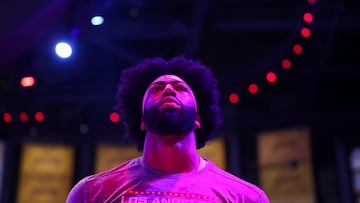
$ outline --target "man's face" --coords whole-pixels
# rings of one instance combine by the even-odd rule
[[[159,77],[150,84],[144,95],[142,104],[143,116],[142,128],[146,128],[147,130],[155,132],[161,135],[174,135],[187,133],[195,129],[195,127],[199,127],[199,122],[198,120],[196,99],[191,89],[184,80],[174,75],[164,75]]]

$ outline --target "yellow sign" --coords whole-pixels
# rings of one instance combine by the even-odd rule
[[[262,188],[264,189],[272,203],[315,203],[315,199],[314,184],[311,161],[310,132],[309,128],[305,127],[300,128],[293,128],[260,133],[258,137],[258,158],[260,169],[260,180]]]
[[[60,175],[63,176],[72,176],[73,172],[73,154],[74,152],[72,148],[73,147],[61,145],[41,144],[26,144],[23,148],[23,154],[21,162],[21,174],[36,174],[56,176]]]
[[[275,167],[266,167],[260,168],[260,173],[261,183],[262,187],[268,196],[272,203],[315,203],[314,184],[313,185],[312,165],[308,162],[304,162],[306,163],[291,164]]]
[[[44,203],[64,203],[69,192],[71,187],[71,181],[70,177],[61,178],[61,177],[58,178],[38,176],[27,176],[25,175],[20,177],[19,192],[17,203],[27,203],[31,202]]]
[[[199,155],[206,158],[214,162],[219,168],[226,169],[226,162],[225,145],[224,140],[220,138],[217,138],[217,139],[210,141],[202,148],[198,150]]]
[[[95,161],[95,172],[101,172],[115,167],[122,163],[142,155],[142,153],[137,150],[136,146],[130,145],[101,144],[97,146]],[[214,162],[219,167],[224,169],[226,168],[225,153],[225,146],[223,139],[217,139],[208,142],[206,146],[198,151],[201,156],[206,158]]]
[[[73,169],[74,151],[72,147],[58,144],[27,144],[23,147],[19,178],[17,202],[20,203],[36,202],[49,203],[65,202],[67,195],[71,188],[73,176]]]
[[[292,161],[309,161],[311,156],[310,140],[309,135],[310,133],[308,127],[302,128],[297,128],[278,130],[260,133],[258,137],[258,159],[260,166],[272,166],[280,164],[286,164]]]
[[[136,146],[130,145],[122,145],[106,144],[102,144],[97,146],[95,162],[95,172],[101,172],[115,167],[122,163],[123,163],[136,157],[141,156],[142,153],[137,150]]]

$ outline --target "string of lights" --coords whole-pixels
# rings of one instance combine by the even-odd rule
[[[302,16],[302,20],[304,24],[301,28],[300,31],[300,37],[304,39],[308,39],[311,35],[311,31],[309,25],[313,22],[314,18],[312,13],[308,11],[305,11]],[[248,93],[252,95],[258,94],[261,88],[260,85],[256,82],[250,82],[247,87]],[[265,74],[265,80],[269,83],[275,83],[277,80],[277,72],[275,71],[270,71],[266,73]],[[281,61],[281,68],[287,71],[289,71],[292,67],[292,63],[291,59],[290,59],[285,56]],[[295,43],[292,48],[292,52],[297,56],[301,55],[303,52],[303,45],[299,42],[295,42]],[[228,95],[228,101],[232,104],[238,104],[240,100],[240,97],[238,93],[234,92],[233,92]],[[307,0],[308,5],[313,6],[316,2],[316,0]]]

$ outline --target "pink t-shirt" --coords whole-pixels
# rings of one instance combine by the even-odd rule
[[[270,202],[264,192],[260,188],[237,177],[217,167],[215,164],[208,160],[206,165],[203,169],[194,172],[169,174],[156,171],[143,164],[142,157],[138,157],[110,170],[90,176],[84,178],[75,185],[71,191],[67,199],[67,203],[134,203],[226,203],[268,203]]]

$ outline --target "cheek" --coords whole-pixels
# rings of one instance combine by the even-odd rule
[[[196,105],[196,101],[194,97],[190,95],[187,96],[183,98],[183,103],[190,105]]]
[[[198,106],[197,108],[197,103],[196,99],[194,95],[190,95],[192,96],[189,96],[189,100],[190,99],[192,104],[195,106],[197,112]]]
[[[142,108],[144,111],[144,108],[151,106],[154,106],[155,105],[160,101],[161,97],[156,95],[151,95],[150,97],[150,95],[146,97],[144,101],[143,99]]]

